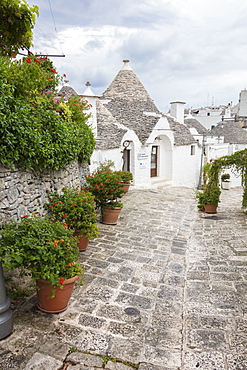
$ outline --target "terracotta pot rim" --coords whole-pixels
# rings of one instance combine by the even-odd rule
[[[78,274],[77,276],[76,274],[74,277],[64,280],[63,284],[59,284],[58,286],[60,285],[64,285],[72,283],[78,280],[79,278]],[[43,284],[51,285],[51,282],[46,279],[43,279],[39,278],[41,279],[36,279],[37,282],[41,282]]]
[[[114,207],[114,209],[108,207],[104,207],[104,210],[107,209],[112,211],[117,210],[121,209],[120,210],[123,208],[121,207]]]

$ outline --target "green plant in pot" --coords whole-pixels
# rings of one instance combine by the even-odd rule
[[[201,210],[205,211],[207,213],[216,213],[217,208],[220,201],[220,197],[221,191],[219,185],[219,172],[221,168],[219,163],[216,160],[215,162],[211,162],[207,169],[208,181],[208,182],[205,188],[202,192],[197,193],[198,203],[198,208]]]
[[[229,173],[225,173],[221,175],[221,185],[222,189],[227,190],[229,190],[231,186],[230,175]]]
[[[89,240],[98,237],[98,229],[96,223],[96,214],[94,196],[88,191],[76,188],[63,188],[61,194],[57,192],[48,192],[49,196],[48,203],[45,204],[45,207],[53,218],[53,219],[65,222],[69,228],[74,230],[76,236],[78,236],[78,246],[80,250],[85,250]]]
[[[204,191],[197,194],[197,197],[199,201],[198,208],[201,209],[206,205],[209,204],[213,205],[217,208],[220,201],[220,197],[221,191],[219,187],[220,186],[217,186],[207,185]]]
[[[225,173],[221,175],[221,180],[224,181],[229,181],[230,179],[230,174],[229,173]]]
[[[78,262],[78,257],[79,253],[72,230],[66,228],[61,222],[48,219],[40,216],[33,215],[23,217],[20,222],[12,220],[3,225],[1,232],[2,237],[0,240],[0,258],[6,271],[10,271],[14,269],[19,269],[20,276],[28,275],[35,281],[38,287],[37,293],[38,297],[38,307],[45,312],[60,312],[66,309],[72,292],[75,281],[82,275],[82,270]],[[60,299],[60,295],[64,296],[65,301]]]
[[[120,213],[120,211],[123,206],[123,204],[118,200],[124,195],[125,191],[122,186],[120,176],[114,172],[110,170],[106,171],[96,172],[91,175],[92,176],[87,176],[86,179],[87,184],[86,189],[92,193],[95,197],[95,202],[97,207],[100,208],[102,216],[102,222],[105,223],[104,220],[105,216],[113,211],[116,215],[118,210]],[[110,224],[116,224],[116,221],[114,221]]]
[[[131,172],[127,171],[114,171],[114,173],[118,175],[120,178],[120,180],[123,185],[125,192],[125,193],[128,192],[132,179],[133,181],[133,176]]]

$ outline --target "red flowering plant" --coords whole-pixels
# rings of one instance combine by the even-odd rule
[[[123,205],[119,199],[123,196],[125,192],[119,175],[109,169],[105,170],[103,169],[102,171],[98,171],[94,172],[91,176],[87,176],[86,179],[87,184],[86,189],[92,193],[95,197],[96,206],[100,208],[103,214],[106,207],[107,208],[113,209],[116,207],[123,207]]]
[[[39,279],[43,279],[47,280],[54,286],[59,286],[63,287],[63,281],[77,275],[82,275],[82,270],[78,262],[79,253],[76,241],[73,235],[73,231],[66,228],[61,222],[48,219],[41,216],[33,215],[29,216],[25,215],[20,222],[12,220],[3,225],[3,229],[0,232],[2,236],[0,240],[0,258],[6,271],[18,268],[21,276],[28,275],[34,280]]]
[[[48,202],[44,206],[53,219],[65,222],[69,228],[75,231],[80,231],[81,234],[85,234],[88,239],[98,238],[98,231],[96,223],[96,215],[94,197],[90,192],[76,188],[63,188],[61,193],[55,192],[48,192]]]
[[[62,77],[58,75],[57,71],[52,62],[49,58],[45,57],[38,57],[34,55],[30,54],[22,59],[11,61],[9,59],[9,64],[11,64],[11,68],[8,69],[7,81],[10,85],[14,86],[15,91],[14,94],[17,97],[21,96],[21,97],[25,96],[32,97],[33,100],[38,96],[40,92],[45,91],[54,91],[55,87],[58,86],[59,81],[61,81]]]

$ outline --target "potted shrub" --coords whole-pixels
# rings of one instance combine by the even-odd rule
[[[23,217],[20,222],[11,221],[3,225],[1,232],[2,237],[0,240],[0,258],[6,271],[9,271],[17,268],[20,272],[20,276],[28,275],[36,282],[37,287],[38,307],[43,311],[52,313],[64,311],[67,307],[75,282],[83,272],[77,261],[79,253],[73,233],[73,231],[65,227],[61,222],[48,219],[40,216],[33,215]]]
[[[225,173],[221,175],[221,185],[222,189],[227,190],[229,190],[231,186],[230,175],[229,173]]]
[[[219,186],[215,184],[209,182],[209,183],[204,190],[204,191],[197,194],[198,202],[198,207],[199,209],[204,211],[207,213],[215,213],[217,212],[217,208],[220,201],[220,196],[221,192]]]
[[[86,177],[87,184],[86,189],[90,192],[95,196],[95,200],[96,206],[100,209],[102,217],[101,222],[115,225],[117,222],[117,220],[123,204],[118,200],[123,196],[125,192],[121,183],[120,176],[116,173],[110,170],[106,171],[96,172],[89,176]],[[114,215],[114,219],[110,221],[105,218],[112,214]]]
[[[74,230],[74,234],[78,237],[78,246],[79,250],[86,250],[89,240],[98,237],[98,229],[96,223],[96,214],[94,196],[90,192],[73,188],[63,188],[61,195],[57,192],[49,193],[49,200],[45,207],[53,217],[53,219],[65,222],[69,228]]]
[[[131,172],[127,171],[115,171],[115,172],[120,178],[120,180],[123,185],[123,186],[125,193],[127,193],[129,189],[132,179],[133,181],[133,176]]]

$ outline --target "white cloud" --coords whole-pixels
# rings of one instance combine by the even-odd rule
[[[61,74],[66,73],[71,85],[81,94],[84,90],[84,84],[88,79],[92,84],[92,90],[99,95],[106,89],[121,67],[123,59],[130,59],[130,65],[142,82],[160,109],[166,111],[171,100],[183,100],[190,106],[204,105],[213,100],[219,104],[231,101],[237,103],[239,93],[247,84],[246,64],[247,66],[246,43],[247,24],[245,18],[247,3],[241,0],[141,0],[73,0],[73,2],[53,0],[51,4],[59,37],[55,31],[53,21],[47,1],[37,0],[36,4],[40,7],[40,14],[35,31],[35,51],[53,54],[64,52],[67,57],[52,59]]]

